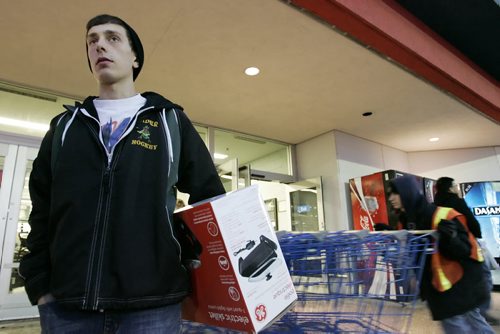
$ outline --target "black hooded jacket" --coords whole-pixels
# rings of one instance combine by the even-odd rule
[[[43,295],[51,293],[60,305],[85,310],[112,309],[118,310],[147,308],[180,302],[188,293],[190,287],[187,270],[181,263],[181,249],[174,233],[172,210],[166,204],[172,202],[167,188],[168,174],[172,165],[171,151],[162,116],[164,110],[176,108],[181,140],[177,187],[181,192],[190,193],[190,204],[225,192],[206,146],[181,108],[155,93],[143,93],[146,103],[131,121],[124,135],[109,154],[103,144],[98,117],[93,104],[94,97],[89,97],[73,112],[64,135],[64,141],[58,152],[55,168],[51,166],[52,143],[59,116],[55,118],[42,142],[38,155],[34,162],[29,184],[32,206],[29,222],[32,228],[27,240],[30,252],[20,262],[20,274],[24,277],[26,290],[33,305]],[[142,136],[147,125],[148,137]]]
[[[421,297],[427,301],[434,320],[440,320],[464,313],[482,304],[487,298],[489,293],[482,272],[481,263],[468,258],[459,261],[464,270],[463,277],[448,290],[444,292],[437,291],[431,283],[432,279],[430,255],[426,261],[421,283]],[[404,217],[407,223],[413,225],[420,230],[427,230],[432,229],[433,217],[437,207],[433,204],[428,203],[423,195],[417,186],[415,178],[410,176],[402,176],[391,181],[391,186],[399,193],[404,210]]]
[[[464,199],[460,198],[457,194],[448,192],[437,192],[434,198],[434,204],[438,206],[452,208],[461,213],[466,217],[467,221],[467,225],[471,233],[477,238],[482,238],[481,229],[480,224],[472,213]]]

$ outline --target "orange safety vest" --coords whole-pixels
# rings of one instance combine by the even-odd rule
[[[438,291],[443,292],[449,289],[463,277],[463,269],[459,262],[454,260],[449,259],[441,255],[438,250],[431,255],[432,279],[432,284]],[[482,263],[484,260],[481,249],[478,244],[475,238],[469,231],[465,217],[460,213],[451,208],[441,207],[437,207],[436,211],[434,212],[432,229],[436,230],[438,225],[442,219],[451,220],[455,218],[462,224],[468,233],[469,241],[472,247],[471,248],[470,258]]]

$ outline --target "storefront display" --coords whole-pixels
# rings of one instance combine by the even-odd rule
[[[353,225],[353,229],[358,230],[363,229],[373,231],[375,224],[380,223],[387,224],[393,228],[397,228],[398,222],[398,216],[391,207],[388,198],[388,188],[390,180],[402,176],[411,174],[393,170],[388,170],[368,175],[349,179],[350,194]],[[433,202],[434,188],[434,180],[413,175],[416,179],[421,191],[429,202]]]
[[[464,199],[481,226],[482,238],[486,243],[486,245],[491,254],[496,258],[500,258],[500,181],[489,181],[487,182],[461,183],[461,188],[464,195]]]

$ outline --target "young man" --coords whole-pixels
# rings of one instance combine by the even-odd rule
[[[478,306],[486,300],[488,293],[481,269],[482,255],[474,237],[467,229],[467,224],[463,215],[450,208],[437,207],[433,204],[429,204],[423,195],[418,189],[415,178],[411,176],[403,176],[390,181],[389,200],[393,208],[400,212],[400,220],[404,227],[411,226],[418,230],[428,230],[433,229],[438,231],[439,239],[436,244],[436,252],[428,257],[421,284],[421,297],[427,301],[434,320],[440,320],[445,333],[495,333],[479,312]]]
[[[439,206],[452,208],[466,217],[468,227],[471,233],[478,239],[482,238],[481,228],[479,223],[467,205],[465,201],[461,196],[460,188],[453,178],[447,177],[440,177],[436,183],[436,193],[434,197],[434,204]],[[496,326],[500,324],[500,320],[488,312],[491,307],[491,296],[489,293],[487,300],[479,307],[481,314],[491,326]],[[492,275],[489,261],[483,261],[483,271],[487,286],[490,291],[493,289]],[[481,239],[477,241],[481,244]]]
[[[190,287],[187,269],[181,263],[181,249],[174,232],[172,215],[175,208],[175,189],[170,186],[172,178],[176,179],[176,188],[190,195],[190,204],[225,192],[206,147],[181,107],[154,93],[137,94],[134,82],[142,67],[144,58],[143,47],[135,31],[125,22],[115,16],[99,15],[88,21],[86,40],[88,63],[99,87],[99,96],[88,98],[52,120],[50,129],[44,138],[30,177],[30,193],[33,207],[30,217],[31,231],[28,238],[29,254],[22,259],[20,269],[30,301],[39,307],[42,332],[53,333],[175,333],[180,331],[180,303],[188,293]]]

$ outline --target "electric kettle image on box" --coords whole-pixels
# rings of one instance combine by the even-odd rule
[[[240,275],[248,278],[250,282],[254,281],[259,281],[263,279],[270,280],[272,277],[271,273],[273,269],[280,265],[282,261],[278,257],[276,251],[277,247],[276,243],[263,235],[260,235],[260,243],[254,248],[250,252],[245,258],[240,257],[238,262]],[[254,242],[249,242],[248,245],[256,244]]]

